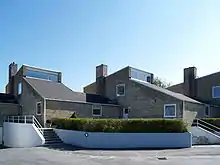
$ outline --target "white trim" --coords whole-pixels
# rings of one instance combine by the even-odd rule
[[[116,87],[116,95],[117,97],[124,96],[125,96],[125,84],[117,84]],[[123,95],[119,95],[118,92],[118,88],[119,86],[123,86],[124,88],[124,94]]]
[[[61,71],[51,70],[47,69],[34,66],[26,65],[28,64],[25,64],[21,65],[25,67],[25,71],[26,70],[30,69],[29,70],[37,71],[41,71],[47,73],[53,73],[51,74],[55,73],[53,74],[60,73],[61,73]]]
[[[40,78],[28,76],[25,76],[25,78],[33,79],[42,80],[46,81],[53,82],[52,80]]]
[[[46,116],[46,99],[44,99],[44,126],[46,129],[46,119],[47,121]]]
[[[99,104],[96,104],[92,105],[92,116],[94,117],[98,117],[102,116],[102,106]],[[93,114],[93,109],[100,109],[100,114],[99,115]],[[99,107],[94,107],[97,106]]]
[[[164,104],[164,117],[176,117],[176,104]],[[175,108],[175,115],[173,116],[167,116],[165,112],[166,108],[166,106],[174,106]]]
[[[41,105],[41,112],[42,110],[42,102],[40,100],[40,102],[36,102],[36,115],[41,115],[41,113],[38,113],[38,104],[40,103]]]
[[[205,105],[205,109],[204,114],[205,117],[210,117],[210,105]],[[206,109],[208,106],[208,116],[206,113]]]
[[[215,98],[220,98],[220,97],[215,97],[214,94],[214,89],[216,88],[220,88],[220,86],[213,86],[212,89],[212,98],[217,99]]]

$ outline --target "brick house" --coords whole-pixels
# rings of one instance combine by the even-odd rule
[[[72,91],[72,90],[62,83],[62,73],[60,72],[24,65],[18,70],[17,64],[13,63],[9,65],[9,81],[6,87],[6,92],[5,96],[13,96],[17,103],[13,103],[14,107],[11,108],[13,113],[8,115],[34,115],[45,127],[47,121],[54,117],[70,117],[76,112],[77,117],[88,118],[182,118],[190,122],[196,117],[204,117],[206,113],[207,105],[201,102],[179,93],[173,92],[169,90],[158,87],[152,84],[154,76],[153,74],[129,66],[109,75],[107,73],[107,65],[100,65],[96,67],[96,81],[84,88],[84,93]]]
[[[11,95],[14,96],[21,108],[19,115],[33,115],[46,127],[46,121],[54,117],[71,117],[75,112],[78,117],[109,118],[118,118],[120,115],[120,111],[121,107],[116,103],[112,102],[108,99],[102,96],[94,94],[89,94],[78,92],[73,91],[62,83],[62,76],[61,72],[53,71],[24,65],[17,71],[17,64],[13,63],[9,65],[9,81],[6,86],[6,90],[7,96]],[[18,115],[15,112],[13,115]],[[16,110],[13,111],[17,112]]]
[[[152,84],[154,75],[150,73],[131,67],[126,67],[110,75],[107,75],[107,65],[101,65],[96,67],[96,81],[84,87],[84,92],[87,93],[99,94],[100,95],[116,101],[123,108],[122,115],[129,116],[129,118],[183,118],[191,121],[194,117],[205,117],[206,106],[207,105],[203,103],[186,96],[180,93],[173,92],[167,89],[164,89]]]
[[[172,90],[171,91],[180,93],[185,95],[191,98],[204,103],[206,104],[206,108],[205,115],[208,117],[220,117],[220,72],[210,74],[202,77],[198,77],[197,74],[197,68],[195,67],[188,67],[190,68],[185,68],[183,72],[184,82],[179,84],[174,85],[166,89]]]

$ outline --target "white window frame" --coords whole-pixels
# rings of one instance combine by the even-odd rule
[[[214,96],[214,92],[215,88],[220,88],[220,86],[213,86],[212,89],[212,98],[216,99],[219,98],[220,98],[220,97],[216,97]]]
[[[116,96],[119,97],[121,96],[125,96],[125,84],[119,84],[117,85],[116,86]],[[118,87],[120,86],[124,87],[124,94],[122,95],[118,94]]]
[[[164,117],[176,117],[176,104],[164,104]],[[173,116],[168,116],[170,115],[167,116],[165,112],[167,106],[174,106],[175,108],[175,115]]]
[[[100,105],[92,105],[92,116],[94,117],[98,117],[102,116],[102,106]],[[94,109],[100,109],[100,114],[98,115],[93,113],[93,111]],[[98,107],[99,108],[97,108],[97,107]]]
[[[206,117],[210,117],[210,105],[206,105],[204,113],[205,118]],[[208,106],[208,116],[206,113],[206,109]]]
[[[41,111],[42,111],[42,102],[37,102],[36,105],[36,115],[41,115],[41,112],[39,114],[38,111],[38,104],[40,104],[41,106]]]
[[[21,95],[22,94],[22,90],[23,86],[22,82],[19,82],[17,87],[18,89],[18,95]],[[19,89],[20,86],[20,91]],[[19,92],[20,92],[20,93],[19,94]]]

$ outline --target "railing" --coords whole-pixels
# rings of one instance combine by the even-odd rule
[[[33,116],[33,123],[38,129],[43,136],[43,128],[36,118]]]
[[[43,130],[46,128],[43,128],[39,122],[35,117],[36,116],[9,116],[7,117],[6,117],[4,121],[6,122],[19,123],[30,124],[34,124],[43,136]]]
[[[216,135],[220,136],[220,128],[216,126],[204,121],[199,119],[195,119],[193,122],[193,125],[192,126],[200,127],[210,132],[215,134]]]

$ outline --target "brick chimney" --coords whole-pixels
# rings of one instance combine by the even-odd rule
[[[105,79],[107,75],[107,71],[108,69],[107,65],[102,64],[98,66],[96,66],[96,94],[98,94],[102,96],[105,96]]]
[[[8,93],[13,94],[14,94],[14,76],[15,76],[17,72],[18,66],[15,62],[11,63],[9,66],[9,71],[8,69],[9,73],[8,83],[9,87],[8,85],[9,90]]]
[[[188,67],[190,68],[185,68],[184,71],[184,95],[185,95],[192,98],[196,98],[197,92],[197,86],[196,82],[197,72],[197,68],[195,67]]]

